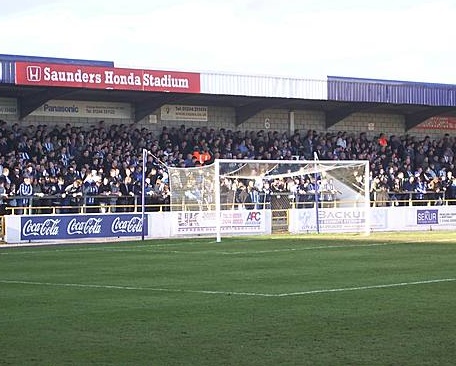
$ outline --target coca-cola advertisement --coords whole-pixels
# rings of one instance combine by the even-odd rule
[[[92,238],[96,237],[103,238],[137,236],[142,235],[142,215],[126,214],[119,215],[111,214],[104,215],[86,215],[74,216],[70,215],[52,216],[25,216],[21,217],[21,240],[65,239],[84,238]],[[144,216],[145,224],[144,231],[144,235],[147,235],[147,216]]]

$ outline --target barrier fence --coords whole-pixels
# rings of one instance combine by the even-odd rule
[[[82,196],[78,199],[69,203],[63,199],[53,196],[10,196],[0,204],[0,214],[35,214],[86,213],[103,213],[142,212],[141,196],[121,196],[117,195],[89,196],[93,203],[87,204],[87,197]],[[235,202],[228,204],[222,204],[222,209],[261,209],[282,210],[294,208],[306,208],[315,207],[315,201],[322,207],[356,206],[356,202],[339,200],[335,196],[330,199],[315,199],[315,194],[299,195],[288,192],[270,193],[270,198],[264,202],[256,202],[247,207],[241,203]],[[444,192],[438,193],[431,191],[420,193],[413,191],[394,192],[390,191],[383,192],[372,192],[371,197],[371,207],[415,206],[433,206],[456,205],[456,199],[447,197]],[[181,205],[172,205],[168,202],[159,202],[146,196],[145,205],[145,211],[152,212],[158,212],[175,210],[184,211],[194,211],[209,210],[215,210],[215,205],[211,204],[202,206],[198,203],[187,202]]]
[[[217,222],[223,223],[223,232],[228,235],[255,234],[269,234],[277,232],[299,233],[322,232],[363,232],[367,227],[369,231],[434,230],[453,230],[456,225],[456,201],[444,198],[436,200],[434,196],[429,196],[425,201],[406,194],[405,200],[389,199],[386,206],[382,200],[372,201],[370,210],[355,201],[306,201],[304,205],[291,194],[274,194],[269,205],[252,205],[246,206],[242,204],[224,206],[218,221],[215,205],[205,205],[202,212],[199,204],[191,205],[147,204],[143,206],[138,204],[128,205],[112,204],[92,205],[88,207],[82,203],[81,205],[39,206],[32,200],[28,206],[15,206],[6,208],[7,215],[0,216],[1,234],[5,243],[27,243],[32,241],[51,240],[114,238],[125,236],[139,236],[151,238],[163,238],[198,235],[215,235]],[[316,210],[316,203],[322,209]]]

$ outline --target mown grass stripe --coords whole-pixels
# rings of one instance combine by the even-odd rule
[[[436,279],[386,284],[349,287],[326,289],[320,289],[286,293],[280,293],[276,294],[272,293],[243,292],[216,290],[200,290],[182,289],[160,288],[156,288],[132,286],[108,285],[92,284],[62,283],[39,282],[33,281],[7,280],[0,280],[0,283],[9,284],[17,284],[43,286],[75,287],[80,288],[93,288],[106,289],[127,290],[146,291],[165,292],[188,293],[211,294],[230,295],[247,296],[270,297],[277,297],[300,296],[305,295],[354,291],[389,288],[398,287],[427,284],[456,281],[456,278],[445,278],[443,279]]]

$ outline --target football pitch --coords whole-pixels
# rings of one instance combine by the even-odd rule
[[[456,232],[421,232],[417,233],[377,233],[367,237],[362,235],[316,235],[223,238],[219,244],[212,238],[136,241],[78,245],[2,248],[0,254],[0,365],[268,365],[454,365],[456,358]]]

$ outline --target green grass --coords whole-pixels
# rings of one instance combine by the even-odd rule
[[[217,244],[211,239],[140,241],[66,246],[5,248],[0,251],[0,365],[319,365],[455,365],[456,354],[456,233],[434,232],[413,234],[333,235],[323,235],[228,238]]]

